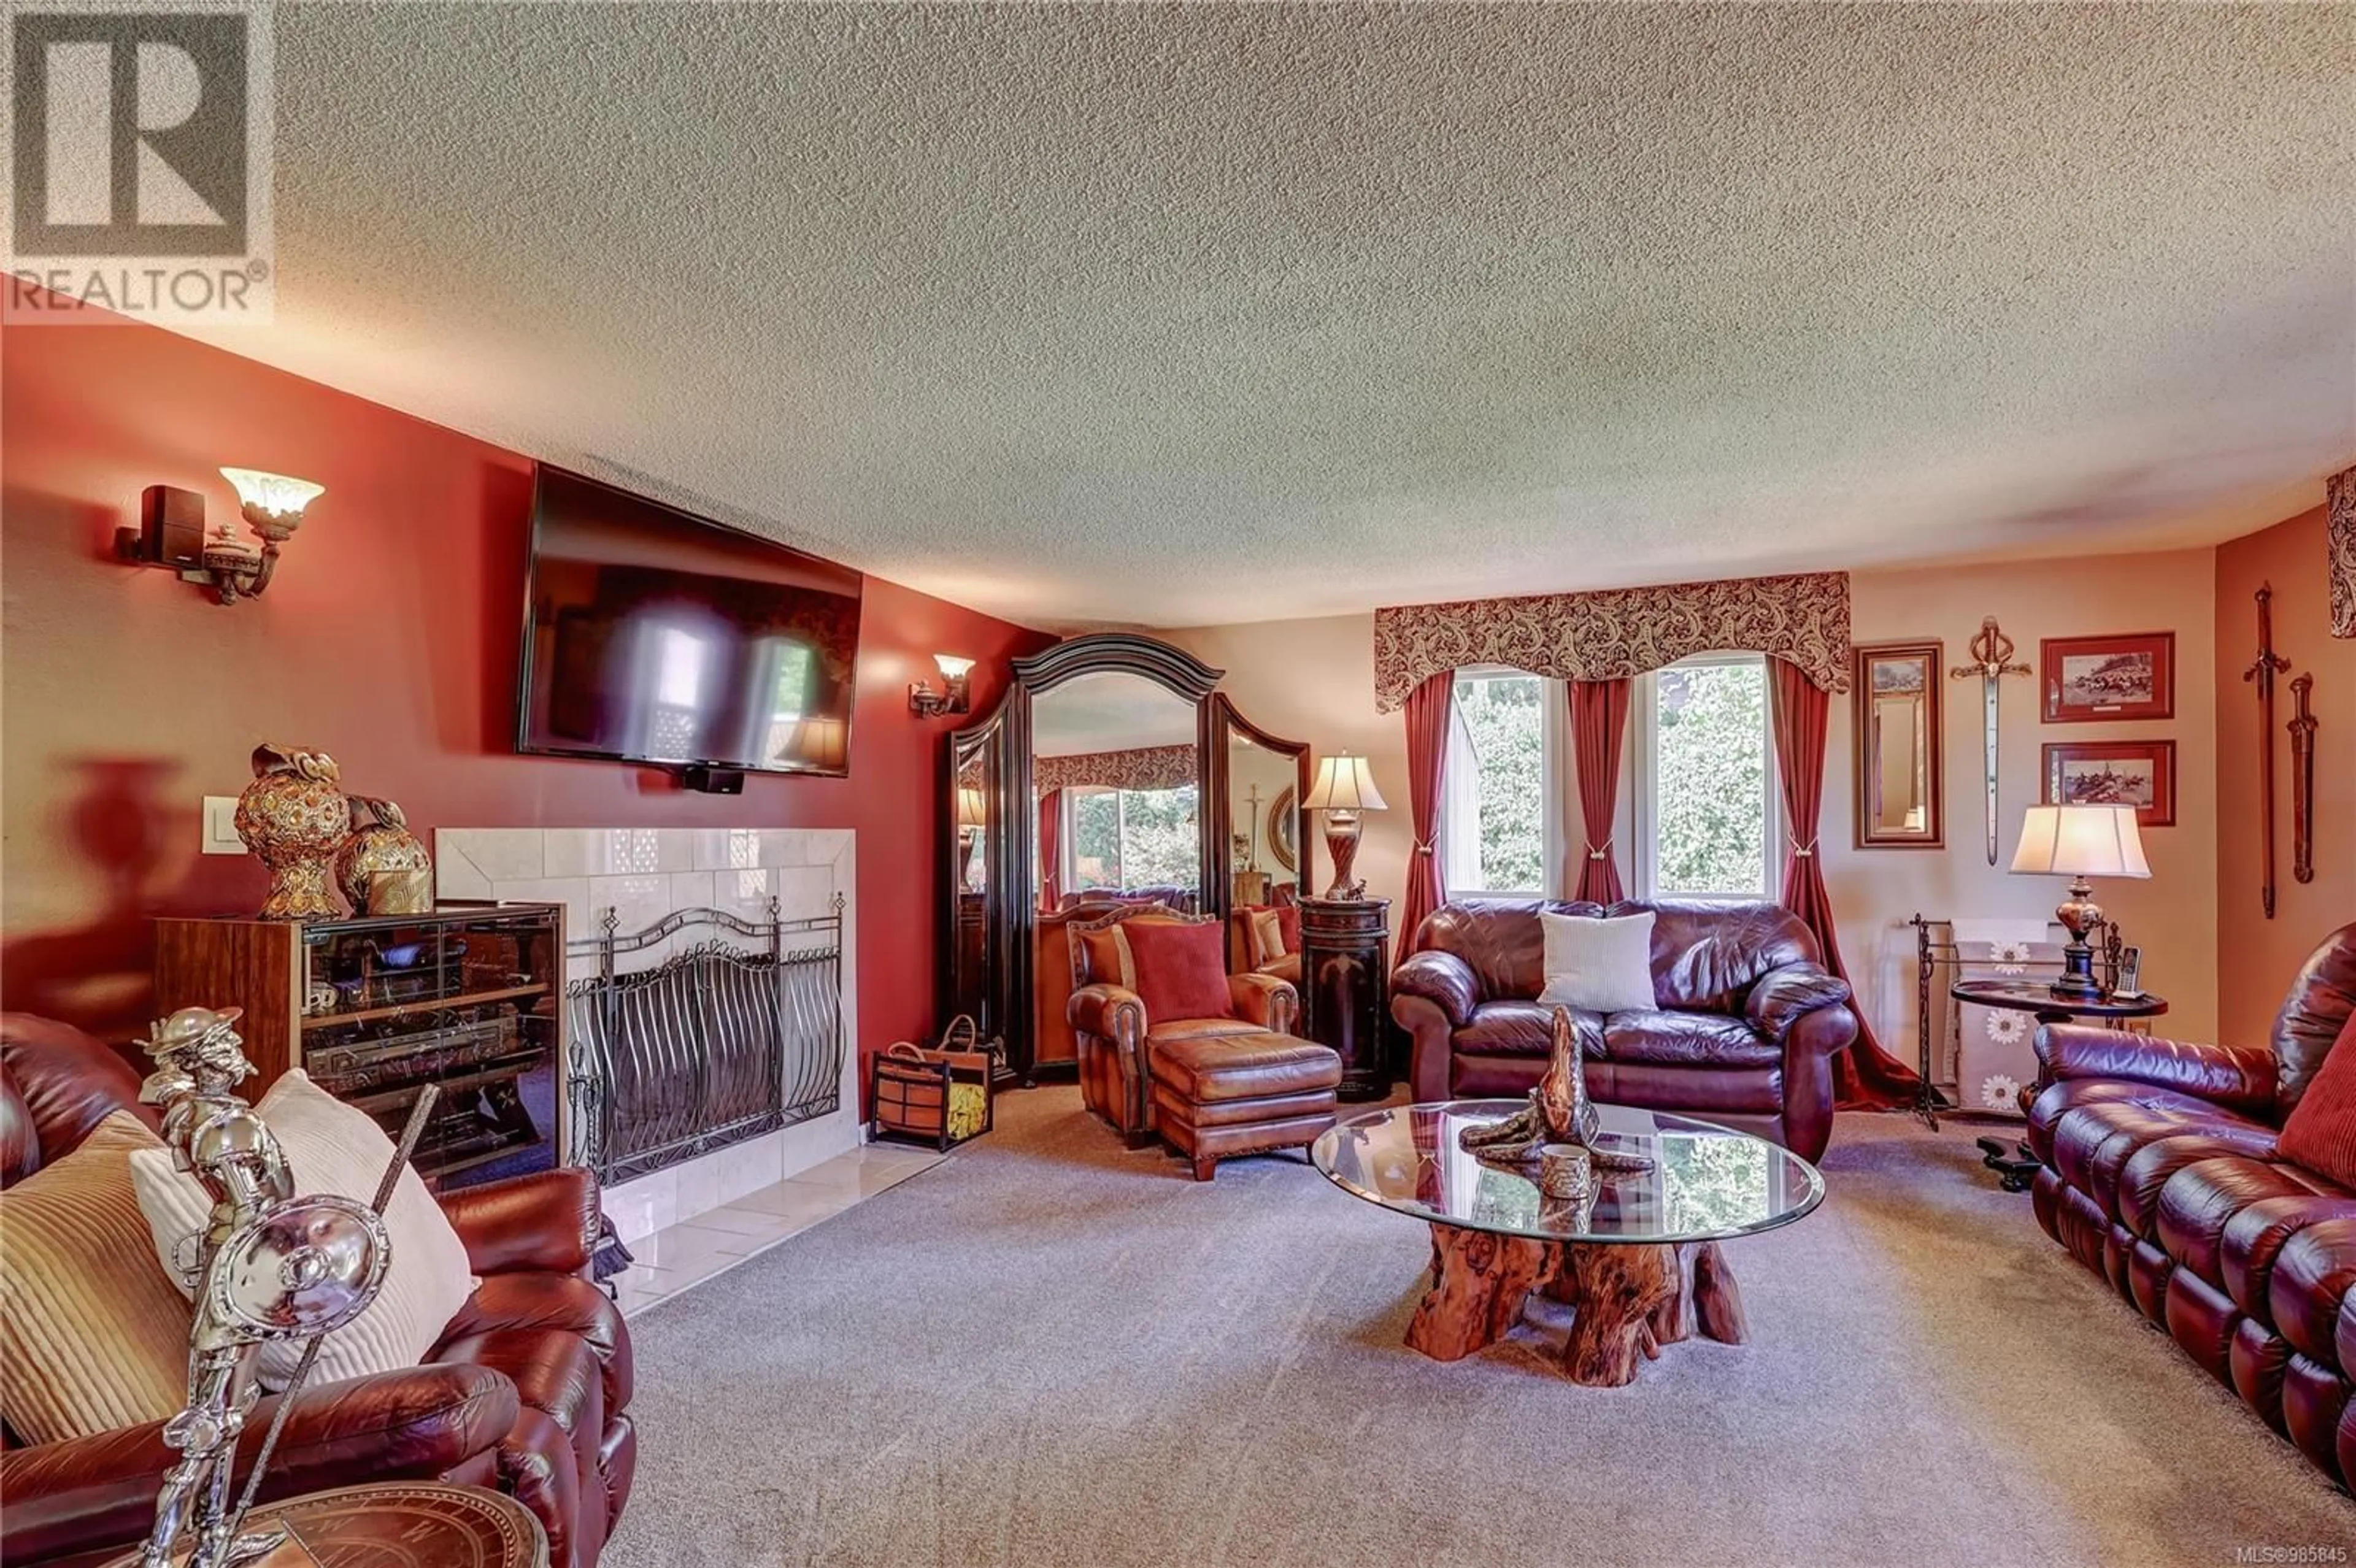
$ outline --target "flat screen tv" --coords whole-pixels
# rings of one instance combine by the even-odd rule
[[[845,776],[863,581],[857,571],[575,475],[541,464],[536,477],[519,695],[519,751],[532,753],[612,759],[661,765]]]

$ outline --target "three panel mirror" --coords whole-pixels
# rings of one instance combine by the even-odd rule
[[[1231,910],[1289,901],[1297,896],[1309,749],[1251,725],[1215,688],[1222,674],[1173,645],[1131,634],[1078,637],[1016,663],[1010,690],[993,713],[948,737],[943,808],[951,819],[942,995],[949,1010],[972,1016],[1011,1079],[1076,1067],[1077,1044],[1066,1019],[1073,929],[1126,906],[1153,906],[1183,918],[1228,921]],[[1253,967],[1255,956],[1241,939],[1228,941],[1230,967]]]

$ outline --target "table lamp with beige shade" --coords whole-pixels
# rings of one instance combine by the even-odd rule
[[[1323,895],[1328,900],[1363,897],[1363,883],[1353,881],[1350,874],[1361,832],[1361,812],[1387,809],[1387,804],[1375,784],[1365,758],[1344,752],[1323,757],[1310,791],[1301,801],[1301,810],[1323,812],[1325,843],[1333,866],[1333,881]]]
[[[2068,897],[2056,908],[2055,918],[2071,934],[2062,955],[2063,969],[2049,987],[2056,999],[2091,999],[2103,994],[2092,973],[2092,950],[2086,935],[2104,916],[2092,898],[2090,877],[2148,879],[2152,873],[2140,841],[2136,807],[2125,805],[2038,805],[2026,808],[2020,838],[2009,869],[2016,874],[2071,875]]]

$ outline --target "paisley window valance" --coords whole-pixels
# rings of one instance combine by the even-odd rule
[[[1826,572],[1382,608],[1375,613],[1376,694],[1380,711],[1398,710],[1420,681],[1459,667],[1498,665],[1572,681],[1629,678],[1705,651],[1759,652],[1785,659],[1824,690],[1838,692],[1849,688],[1850,588],[1846,573]]]
[[[1088,753],[1035,757],[1033,762],[1033,789],[1040,795],[1063,788],[1087,786],[1136,790],[1174,789],[1196,782],[1196,749],[1193,742]]]
[[[2327,482],[2329,503],[2328,539],[2328,569],[2329,582],[2330,634],[2336,638],[2356,638],[2356,466],[2331,476]]]

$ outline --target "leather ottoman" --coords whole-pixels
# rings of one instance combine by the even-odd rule
[[[1220,1158],[1306,1146],[1333,1125],[1343,1063],[1332,1049],[1286,1035],[1260,1032],[1171,1040],[1153,1047],[1151,1064],[1151,1092],[1159,1131],[1173,1151],[1191,1160],[1195,1180],[1211,1180]]]

